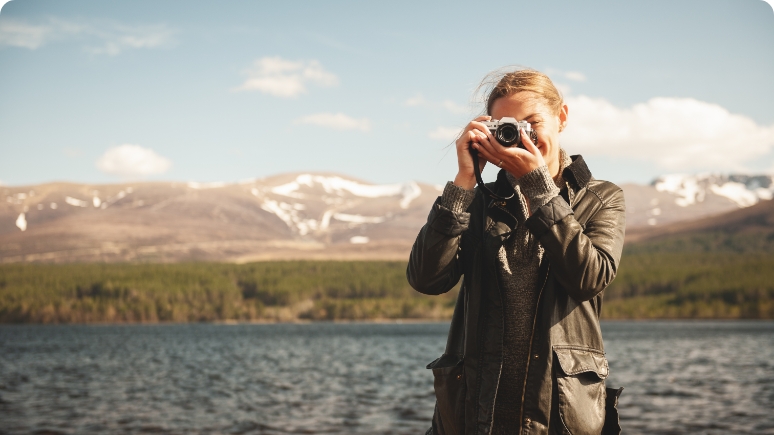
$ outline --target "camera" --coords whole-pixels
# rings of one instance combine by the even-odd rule
[[[509,147],[515,144],[517,147],[524,148],[520,135],[520,129],[523,129],[526,134],[528,134],[533,143],[537,146],[537,134],[531,127],[530,123],[526,121],[518,121],[514,118],[508,117],[504,117],[499,120],[483,122],[483,123],[502,146]]]

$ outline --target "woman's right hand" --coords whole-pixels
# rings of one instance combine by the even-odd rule
[[[456,142],[456,148],[458,163],[458,173],[454,180],[454,184],[467,190],[474,190],[476,183],[474,168],[474,163],[470,152],[472,143],[487,140],[491,135],[487,128],[480,122],[490,120],[491,116],[479,116],[469,123],[465,128]],[[483,171],[487,162],[482,157],[479,161],[479,171]]]

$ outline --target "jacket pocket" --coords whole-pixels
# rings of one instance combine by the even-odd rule
[[[604,380],[609,375],[609,367],[603,351],[579,346],[553,346],[556,365],[556,377],[558,397],[558,411],[561,424],[561,433],[569,435],[599,435],[602,431],[605,421],[606,390]]]
[[[466,392],[466,382],[463,362],[460,358],[449,355],[445,355],[431,363],[426,367],[432,370],[434,377],[434,389],[437,400],[433,420],[433,433],[439,435],[462,435],[464,431],[464,408]]]

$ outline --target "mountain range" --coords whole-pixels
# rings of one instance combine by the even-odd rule
[[[414,238],[424,222],[431,205],[441,192],[442,186],[413,182],[379,185],[337,174],[315,173],[292,173],[234,183],[138,182],[100,185],[67,183],[50,183],[31,186],[1,186],[0,191],[5,199],[0,205],[0,262],[151,262],[218,261],[243,262],[276,259],[406,259]],[[768,204],[774,195],[773,176],[725,175],[664,175],[648,185],[622,184],[627,204],[627,238],[634,242],[688,230],[695,222],[722,222],[728,213],[737,213],[761,202]]]

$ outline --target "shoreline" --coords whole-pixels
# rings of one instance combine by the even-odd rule
[[[451,320],[423,319],[383,319],[361,320],[315,320],[281,321],[264,320],[250,321],[222,321],[200,322],[116,322],[52,323],[0,323],[0,327],[29,326],[165,326],[198,325],[237,326],[256,325],[302,325],[345,324],[367,324],[372,325],[381,324],[385,325],[414,324],[441,324],[448,325]],[[600,324],[611,323],[654,323],[659,322],[668,323],[675,322],[708,323],[712,322],[723,323],[735,322],[744,323],[774,323],[774,319],[738,318],[635,318],[631,319],[600,319]]]

